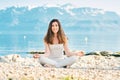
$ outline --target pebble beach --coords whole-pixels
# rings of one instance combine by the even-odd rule
[[[38,59],[36,59],[28,57],[24,58],[17,54],[9,54],[11,55],[1,56],[0,57],[0,80],[120,80],[120,57],[109,56],[95,55],[86,55],[81,57],[80,56],[78,61],[69,67],[67,68],[62,68],[48,67],[44,67],[40,64]]]

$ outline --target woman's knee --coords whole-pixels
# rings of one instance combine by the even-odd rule
[[[39,61],[41,63],[45,61],[46,57],[42,56],[40,56]]]
[[[72,56],[70,57],[73,62],[76,62],[78,60],[78,56]]]

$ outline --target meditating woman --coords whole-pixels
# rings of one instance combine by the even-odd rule
[[[82,56],[84,53],[83,51],[75,52],[77,53],[73,52],[70,52],[69,48],[68,50],[68,41],[67,37],[64,32],[61,25],[60,21],[57,19],[52,19],[49,24],[47,33],[44,38],[45,52],[45,54],[38,54],[40,55],[36,54],[35,53],[34,58],[39,58],[40,63],[44,65],[45,66],[49,66],[60,67],[69,66],[76,62],[78,58],[78,56]],[[64,53],[65,51],[65,55]],[[65,56],[66,54],[66,58]]]

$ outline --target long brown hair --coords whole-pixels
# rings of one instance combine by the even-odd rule
[[[59,42],[59,44],[64,44],[66,41],[66,37],[61,25],[60,21],[57,19],[52,19],[49,24],[48,28],[47,33],[44,38],[44,41],[49,44],[53,44],[53,40],[54,34],[52,31],[52,24],[53,22],[57,22],[59,27],[59,29],[57,33],[57,37]]]

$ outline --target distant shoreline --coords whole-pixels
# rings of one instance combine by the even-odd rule
[[[24,57],[29,57],[27,56],[32,57],[32,54],[44,54],[44,51],[40,50],[42,51],[39,50],[37,51],[25,51],[27,52],[18,51],[20,52],[16,51],[5,51],[1,52],[0,50],[0,56],[3,56],[13,54],[18,54]],[[113,52],[111,51],[94,51],[90,52],[85,52],[86,57],[88,55],[96,55],[109,56],[120,57],[120,51]],[[73,53],[75,51],[74,49]],[[77,51],[77,50],[76,49],[76,51]],[[65,52],[64,53],[65,55]]]

